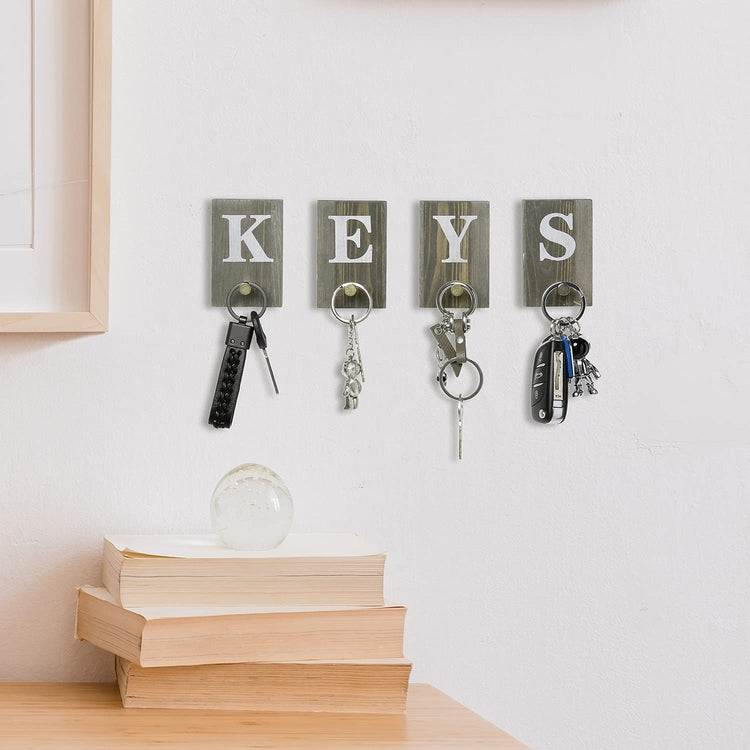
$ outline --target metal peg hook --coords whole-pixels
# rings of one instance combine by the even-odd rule
[[[448,282],[440,287],[436,295],[436,307],[442,314],[446,314],[446,309],[443,303],[443,297],[449,290],[453,296],[461,296],[455,294],[454,289],[458,288],[462,295],[465,291],[469,296],[470,302],[469,309],[465,312],[467,317],[475,312],[478,302],[478,297],[476,291],[468,284],[464,282]]]
[[[541,307],[543,313],[548,320],[553,321],[556,319],[548,312],[547,304],[550,294],[555,290],[567,285],[569,290],[575,291],[579,296],[579,303],[580,309],[574,320],[580,320],[584,313],[586,308],[586,299],[584,293],[578,285],[572,282],[561,281],[554,283],[547,288],[542,296]]]
[[[365,313],[358,318],[353,320],[354,324],[359,324],[367,318],[373,309],[373,302],[371,294],[363,285],[356,282],[345,282],[336,287],[331,298],[330,309],[335,318],[341,322],[348,325],[350,321],[340,315],[336,308],[336,300],[338,293],[342,291],[347,295],[347,287],[353,287],[355,292],[360,291],[364,293],[367,299],[367,307]]]
[[[233,286],[228,292],[226,298],[226,307],[231,316],[236,320],[241,321],[242,319],[247,320],[247,316],[240,316],[234,309],[231,304],[231,299],[234,293],[239,291],[239,293],[248,295],[254,288],[260,295],[262,300],[261,309],[257,317],[261,317],[265,314],[267,307],[267,296],[261,286],[253,282],[247,282],[243,281]],[[244,292],[242,289],[246,287],[250,291]]]

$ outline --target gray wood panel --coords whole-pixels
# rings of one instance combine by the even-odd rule
[[[253,282],[262,287],[266,294],[268,307],[281,307],[283,300],[283,201],[272,199],[213,199],[212,204],[212,263],[211,306],[224,306],[227,292],[236,284],[245,281]],[[254,291],[247,296],[236,292],[231,301],[234,307],[255,307],[259,305],[259,295]],[[270,217],[262,220],[256,217]]]
[[[320,200],[317,205],[317,308],[326,308],[330,306],[333,291],[342,283],[353,282],[362,284],[371,294],[374,308],[386,308],[387,248],[387,205],[385,201],[360,201]],[[336,300],[337,308],[364,308],[368,304],[362,292],[350,297],[340,292]],[[370,228],[368,232],[364,223],[357,220],[331,219],[332,216],[341,217],[369,217]],[[356,259],[363,257],[371,245],[371,262],[361,262]],[[330,262],[344,258],[346,262]],[[357,239],[345,239],[358,234]]]
[[[593,216],[592,199],[558,199],[554,200],[523,200],[523,236],[524,306],[539,306],[545,290],[552,284],[559,281],[570,281],[582,288],[588,305],[593,304]],[[573,293],[563,296],[556,289],[549,297],[548,306],[577,306],[578,295]]]
[[[435,307],[437,290],[448,281],[462,281],[472,286],[478,295],[478,307],[489,307],[489,203],[485,201],[420,201],[420,274],[419,303],[421,307]],[[469,306],[469,295],[465,292],[455,298],[449,293],[445,294],[443,305],[450,308],[465,308]],[[474,219],[464,219],[460,217],[477,217]],[[460,259],[467,262],[456,262]]]

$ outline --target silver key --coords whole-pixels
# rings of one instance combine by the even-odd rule
[[[363,384],[365,381],[365,377],[362,359],[357,326],[353,314],[351,317],[350,324],[353,329],[354,346],[356,353],[356,358],[359,365],[361,378]]]
[[[460,461],[462,458],[463,427],[464,401],[461,394],[459,394],[458,403],[458,457]]]
[[[274,389],[278,396],[279,390],[267,351],[267,338],[260,322],[260,317],[257,312],[253,310],[250,314],[250,318],[255,334],[256,344],[261,350],[264,356]]]

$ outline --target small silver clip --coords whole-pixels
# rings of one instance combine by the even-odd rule
[[[443,354],[442,361],[456,359],[456,350],[451,343],[449,338],[442,323],[438,323],[430,327],[431,332],[435,338],[439,349]],[[451,364],[455,375],[458,376],[461,370],[461,364],[457,361]]]
[[[467,361],[466,344],[466,333],[465,322],[463,318],[458,318],[454,321],[455,343],[455,355],[458,363],[463,364]]]

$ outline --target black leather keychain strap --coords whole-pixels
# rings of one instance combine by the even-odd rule
[[[231,427],[245,363],[247,351],[251,345],[254,329],[246,323],[247,319],[243,315],[238,322],[230,322],[225,342],[226,346],[219,373],[208,422],[216,428],[227,428]]]

